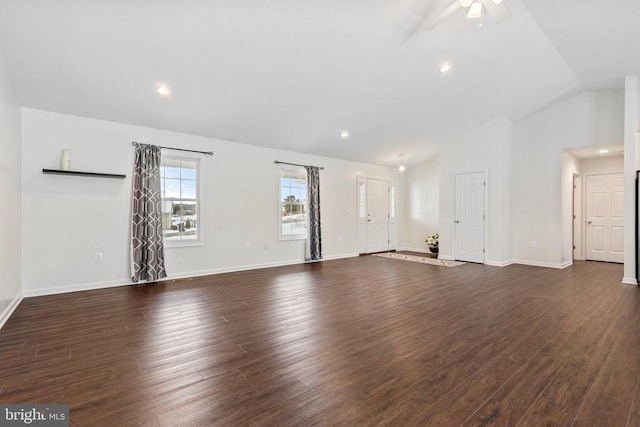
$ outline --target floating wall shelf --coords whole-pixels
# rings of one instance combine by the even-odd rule
[[[122,174],[98,173],[92,172],[74,171],[66,170],[48,169],[44,169],[41,171],[45,174],[52,174],[72,176],[78,176],[93,177],[104,178],[123,179],[127,176]]]

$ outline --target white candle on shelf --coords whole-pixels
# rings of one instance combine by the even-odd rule
[[[62,152],[60,168],[62,170],[69,171],[71,168],[70,149],[63,149]]]

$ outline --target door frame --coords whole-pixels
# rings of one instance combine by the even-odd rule
[[[455,173],[453,179],[454,188],[453,205],[452,234],[451,232],[452,240],[452,252],[451,257],[446,257],[440,256],[438,258],[455,260],[456,248],[456,229],[455,225],[456,207],[457,200],[456,199],[456,177],[459,175],[465,175],[469,174],[482,173],[484,177],[484,239],[483,243],[484,249],[484,257],[482,264],[486,265],[490,252],[488,234],[489,211],[488,197],[490,185],[488,177],[489,177],[489,172],[487,168],[483,170],[475,170]]]
[[[572,213],[573,217],[572,224],[573,231],[572,229],[573,260],[585,260],[586,243],[584,233],[584,213],[586,201],[585,199],[586,193],[583,183],[585,180],[584,175],[573,173],[573,196]]]

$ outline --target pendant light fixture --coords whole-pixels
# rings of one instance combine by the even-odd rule
[[[404,172],[406,168],[405,168],[403,160],[404,153],[401,153],[400,156],[400,165],[398,169],[400,172]]]

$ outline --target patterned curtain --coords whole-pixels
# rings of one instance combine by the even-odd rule
[[[151,282],[166,277],[164,261],[164,250],[162,228],[160,171],[161,154],[159,146],[140,144],[136,148],[133,176],[131,240],[131,258],[132,278],[133,282],[144,281]]]
[[[320,206],[320,189],[319,168],[314,166],[305,166],[307,173],[307,190],[308,212],[308,237],[306,241],[305,259],[308,261],[318,261],[322,259],[321,229]]]

